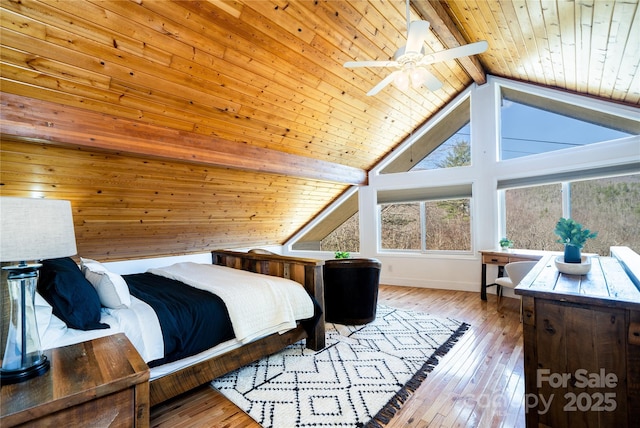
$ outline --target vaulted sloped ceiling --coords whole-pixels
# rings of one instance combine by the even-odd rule
[[[372,98],[364,94],[389,72],[383,69],[344,69],[343,62],[353,60],[390,59],[406,39],[405,1],[363,1],[171,1],[1,0],[1,195],[71,199],[80,255],[109,259],[195,252],[221,247],[238,247],[282,243],[351,185],[367,183],[366,172],[394,148],[414,129],[469,85],[485,83],[487,73],[633,105],[640,103],[640,16],[637,1],[412,1],[412,19],[427,19],[432,25],[425,49],[436,51],[480,40],[488,40],[489,51],[477,56],[432,65],[430,69],[445,85],[434,93],[423,88],[404,93],[391,85]]]

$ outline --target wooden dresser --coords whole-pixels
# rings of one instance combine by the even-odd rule
[[[45,352],[51,363],[51,368],[46,374],[21,383],[2,386],[0,393],[0,425],[4,428],[16,426],[51,426],[68,427],[72,426],[147,427],[149,423],[149,368],[123,333],[54,349]]]
[[[640,418],[640,292],[625,269],[625,264],[612,257],[592,258],[592,268],[587,275],[566,275],[558,272],[553,261],[557,255],[545,255],[514,291],[522,296],[524,316],[523,327],[524,336],[525,402],[527,427],[618,427],[636,427]]]

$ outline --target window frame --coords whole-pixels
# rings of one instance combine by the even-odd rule
[[[478,260],[477,248],[495,248],[500,237],[499,229],[504,227],[504,208],[495,183],[504,180],[517,180],[554,175],[561,183],[563,174],[588,170],[612,168],[623,165],[633,168],[640,164],[637,148],[640,141],[640,135],[611,141],[605,141],[581,147],[575,147],[513,159],[499,160],[499,153],[501,117],[500,110],[500,92],[503,87],[530,94],[543,100],[556,100],[564,103],[637,121],[637,108],[569,93],[494,76],[488,76],[486,85],[468,87],[412,132],[390,153],[368,171],[368,184],[359,187],[360,249],[363,255],[373,256],[382,251],[381,257],[394,257],[406,259]],[[426,251],[421,254],[380,250],[378,229],[380,225],[376,197],[379,190],[404,189],[419,186],[443,186],[455,184],[468,181],[474,184],[474,197],[471,201],[471,245],[474,250],[467,254],[435,253]],[[448,113],[468,96],[471,100],[471,146],[472,166],[466,167],[384,174],[379,172],[439,121],[446,120]],[[296,250],[291,247],[324,217],[339,207],[344,198],[343,193],[307,225],[283,243],[284,252],[312,257],[332,257],[329,253],[312,250]],[[345,191],[350,194],[354,187]]]
[[[377,231],[377,253],[384,254],[427,255],[473,255],[475,251],[474,222],[474,210],[473,183],[468,183],[471,190],[471,194],[466,196],[454,195],[448,196],[437,188],[431,188],[432,191],[440,196],[435,197],[413,200],[390,202],[384,202],[376,201]],[[470,246],[469,250],[443,250],[426,248],[427,244],[427,230],[426,225],[427,221],[426,206],[426,202],[448,201],[462,199],[468,199],[469,205],[469,241]],[[420,211],[420,250],[402,249],[390,249],[382,248],[382,226],[381,209],[383,205],[392,203],[418,203]],[[465,186],[463,185],[455,187],[458,188]]]
[[[396,150],[392,151],[388,156],[375,166],[369,172],[370,178],[378,176],[388,176],[396,174],[419,174],[435,170],[424,170],[400,172],[390,172],[388,168],[392,168],[392,164],[399,161],[398,157],[405,156],[411,150],[411,146],[437,127],[440,122],[445,121],[450,114],[455,114],[456,110],[466,103],[470,103],[469,120],[471,135],[473,136],[473,99],[472,95],[473,89],[471,85],[460,93],[441,110],[436,113],[431,117],[422,125],[412,131],[405,139]],[[473,137],[470,136],[471,158],[471,165],[457,168],[469,168],[474,164],[473,150]],[[447,138],[439,143],[437,147],[447,141]]]
[[[627,176],[640,174],[640,164],[637,170],[634,166],[639,164],[631,164],[626,168],[620,168],[621,172],[617,174],[597,174],[594,169],[585,171],[583,175],[577,174],[573,175],[571,180],[562,180],[564,181],[550,179],[549,181],[544,182],[537,180],[527,185],[511,186],[507,187],[498,185],[497,193],[498,199],[499,223],[500,236],[507,236],[506,227],[507,212],[506,211],[506,191],[510,189],[525,188],[530,188],[539,185],[546,185],[559,184],[561,187],[561,200],[558,202],[561,204],[562,214],[563,218],[571,218],[572,212],[571,190],[572,183],[594,180]]]
[[[564,150],[572,150],[596,144],[600,144],[622,139],[631,138],[635,135],[640,135],[640,122],[635,118],[614,113],[601,108],[575,103],[561,97],[550,97],[543,93],[537,93],[509,84],[499,84],[497,93],[499,122],[496,129],[498,135],[497,160],[500,162],[557,152]],[[590,142],[573,147],[561,148],[546,150],[521,156],[504,158],[504,138],[512,139],[513,137],[504,137],[503,104],[505,100],[538,110],[565,117],[569,120],[574,120],[613,130],[630,134],[630,135],[612,139]]]

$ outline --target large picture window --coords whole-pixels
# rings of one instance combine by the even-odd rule
[[[470,98],[467,97],[441,120],[433,125],[426,133],[418,138],[381,171],[382,174],[424,170],[458,167],[471,165],[470,151],[471,143],[470,136],[471,132],[470,115]]]
[[[535,164],[531,176],[498,180],[498,188],[504,198],[504,218],[503,231],[516,247],[543,250],[563,251],[553,231],[560,217],[572,218],[598,234],[597,238],[588,242],[584,249],[585,252],[608,255],[610,246],[628,246],[640,252],[640,233],[636,232],[640,220],[640,178],[637,161],[629,164],[595,166],[590,169],[568,169],[548,174],[535,174]],[[575,103],[527,92],[504,86],[501,90],[500,131],[500,161],[563,150],[562,155],[571,163],[570,150],[582,155],[589,152],[581,147],[630,137],[640,134],[640,122],[631,115],[618,115],[586,103]]]
[[[575,105],[565,103],[502,87],[500,160],[505,160],[570,148],[623,138],[638,134],[640,123],[634,120],[626,119],[602,112],[598,112]]]
[[[570,207],[571,217],[592,230],[598,231],[598,235],[594,240],[590,240],[585,249],[586,252],[595,252],[601,255],[609,255],[609,246],[628,246],[640,254],[640,174],[570,182]]]
[[[384,204],[380,206],[381,229],[381,248],[388,250],[422,250],[421,240],[423,235],[421,221],[421,203],[398,203],[396,204]]]
[[[360,248],[359,235],[359,213],[356,212],[320,241],[320,250],[322,251],[359,252]]]
[[[359,237],[360,231],[359,222],[358,199],[358,192],[354,191],[350,196],[345,199],[339,207],[326,216],[318,223],[297,240],[292,246],[292,250],[319,251],[329,251],[333,252],[338,251],[355,253],[360,251],[360,242]]]
[[[505,204],[505,224],[506,236],[513,241],[515,248],[522,248],[542,250],[561,250],[560,245],[555,243],[556,239],[553,231],[556,223],[563,213],[562,200],[562,186],[559,182],[553,184],[532,186],[505,190],[504,194]]]
[[[380,216],[380,242],[381,250],[415,252],[445,251],[458,252],[468,252],[472,251],[471,226],[471,184],[432,188],[407,189],[391,191],[378,191],[378,200]]]
[[[426,246],[427,250],[449,251],[471,251],[471,233],[470,198],[458,199],[425,202],[426,210]]]
[[[588,242],[584,249],[585,252],[608,256],[611,246],[627,246],[640,253],[640,234],[637,229],[640,222],[640,173],[622,176],[568,181],[553,184],[530,186],[504,190],[505,206],[505,228],[507,236],[514,241],[514,247],[544,250],[562,251],[562,247],[553,232],[556,223],[560,217],[571,217],[591,230],[599,232],[597,238]]]
[[[435,149],[427,156],[410,169],[410,171],[429,170],[448,168],[471,165],[470,124],[466,125],[459,129],[456,133]]]

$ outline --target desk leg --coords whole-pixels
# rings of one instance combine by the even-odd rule
[[[487,296],[486,290],[488,286],[496,285],[496,293],[499,297],[501,294],[501,286],[495,283],[495,282],[487,286],[486,275],[486,264],[482,262],[482,267],[481,290],[481,299],[486,302]],[[498,265],[498,277],[504,276],[504,266]]]
[[[481,300],[485,301],[487,300],[486,287],[487,289],[486,274],[486,264],[482,262],[482,266],[481,289]]]
[[[498,266],[498,277],[503,277],[504,275],[504,266]],[[502,294],[500,285],[496,283],[496,294],[499,296],[503,295]]]

